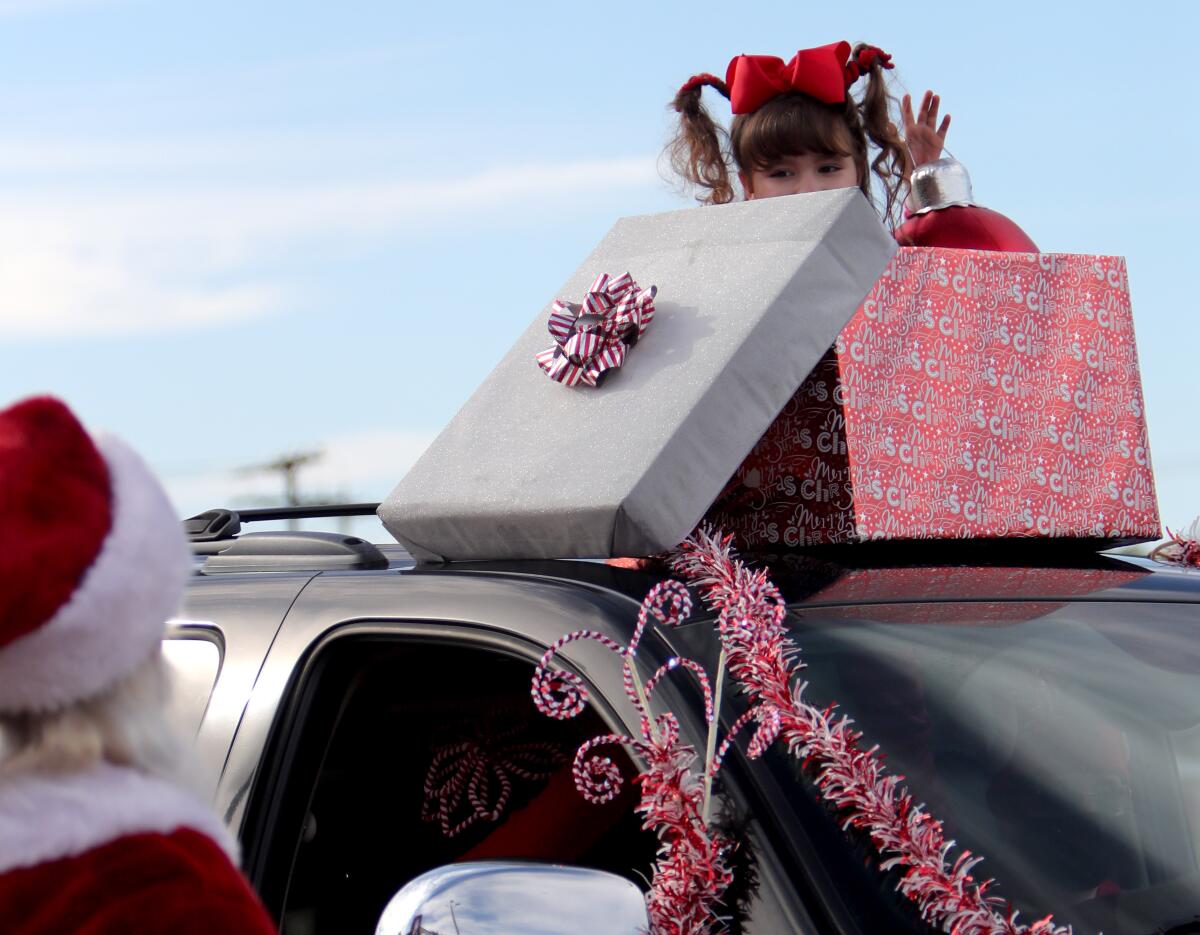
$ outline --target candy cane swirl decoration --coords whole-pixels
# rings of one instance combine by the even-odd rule
[[[543,742],[514,743],[510,732],[490,740],[467,739],[444,746],[436,750],[426,774],[421,817],[426,822],[438,822],[444,835],[450,839],[457,836],[479,821],[497,822],[506,810],[513,786],[513,777],[529,781],[541,781],[549,778],[566,760],[565,752],[553,743]]]
[[[704,694],[706,719],[714,721],[713,696],[706,672],[692,660],[674,658],[658,669],[643,687],[634,668],[636,648],[652,618],[661,626],[675,626],[691,613],[691,600],[685,586],[675,580],[656,584],[641,605],[635,630],[628,648],[591,630],[578,630],[557,640],[543,655],[534,674],[531,692],[536,706],[545,714],[563,720],[581,713],[589,696],[581,679],[572,672],[550,669],[550,660],[566,645],[577,640],[594,639],[622,657],[625,690],[640,716],[640,737],[604,734],[585,742],[577,751],[573,765],[575,785],[584,798],[593,803],[608,802],[618,794],[624,781],[618,765],[609,757],[594,753],[597,748],[612,744],[630,746],[648,765],[638,780],[642,791],[637,811],[644,816],[644,827],[655,831],[661,843],[647,899],[652,935],[706,935],[723,930],[714,908],[733,878],[725,856],[731,844],[705,822],[705,784],[692,768],[697,758],[694,748],[680,741],[678,720],[670,712],[653,717],[648,702],[664,675],[679,668],[694,674]]]
[[[887,775],[877,749],[863,750],[857,745],[862,736],[845,716],[835,717],[833,705],[820,710],[803,700],[804,685],[792,677],[804,666],[783,625],[786,610],[782,597],[763,571],[749,570],[730,550],[731,537],[702,528],[682,543],[669,559],[674,570],[700,588],[706,603],[718,613],[718,630],[731,675],[752,703],[741,721],[759,721],[748,755],[757,756],[778,734],[789,751],[813,771],[820,795],[842,814],[843,826],[866,832],[881,857],[881,869],[902,868],[898,890],[915,904],[923,919],[951,935],[1070,935],[1071,929],[1054,924],[1050,915],[1027,926],[1017,922],[1017,913],[987,892],[992,881],[976,882],[971,871],[982,859],[965,850],[951,862],[953,843],[945,840],[941,823],[916,804],[898,776]]]

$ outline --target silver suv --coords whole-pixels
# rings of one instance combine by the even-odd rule
[[[196,751],[216,806],[243,843],[245,868],[287,934],[372,932],[388,899],[408,881],[434,868],[471,858],[525,858],[605,869],[643,885],[657,845],[625,796],[603,808],[586,804],[569,788],[570,756],[581,741],[608,730],[636,731],[636,716],[622,689],[619,660],[592,642],[572,643],[561,658],[592,687],[592,710],[573,722],[549,721],[534,710],[528,691],[535,661],[560,635],[583,626],[625,643],[644,593],[664,575],[583,560],[417,566],[402,549],[330,533],[239,533],[241,522],[265,516],[215,511],[189,522],[198,559],[182,616],[172,624],[167,651],[183,677],[180,704],[196,729]],[[1057,922],[1114,935],[1200,931],[1200,573],[1094,552],[1094,545],[1058,540],[1036,545],[846,546],[773,557],[772,571],[789,602],[789,625],[806,661],[811,700],[839,703],[960,844],[987,859],[978,872],[1031,921],[1053,911]],[[733,756],[722,776],[722,819],[744,843],[727,907],[732,932],[869,933],[928,930],[895,894],[896,877],[879,871],[867,842],[848,837],[812,793],[811,777],[780,750],[756,760]],[[645,638],[637,658],[648,674],[675,654],[714,666],[718,649],[710,621],[700,612],[691,624]],[[703,701],[683,679],[660,690],[690,742],[703,748]],[[430,778],[451,768],[476,769],[474,794],[487,808],[441,794]],[[734,698],[721,716],[730,723],[741,710]],[[505,770],[515,760],[538,768]]]

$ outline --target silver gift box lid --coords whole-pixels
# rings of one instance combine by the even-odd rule
[[[658,286],[655,319],[621,366],[597,388],[556,384],[536,365],[535,355],[553,344],[547,328],[550,302],[381,505],[378,514],[389,531],[419,559],[448,561],[648,555],[673,547],[693,529],[739,465],[841,330],[888,263],[897,246],[857,188],[622,218],[553,297],[579,302],[597,274],[630,272],[641,287]]]

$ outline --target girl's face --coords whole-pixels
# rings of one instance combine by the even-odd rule
[[[755,169],[748,173],[738,173],[748,200],[844,188],[856,187],[859,183],[853,157],[849,156],[805,153],[783,157],[762,169]]]

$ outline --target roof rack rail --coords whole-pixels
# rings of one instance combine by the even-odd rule
[[[235,538],[245,523],[297,519],[375,515],[380,503],[360,503],[272,507],[235,510],[220,508],[209,510],[183,520],[186,535],[192,543],[215,542]]]
[[[336,533],[284,531],[242,534],[244,523],[312,518],[374,515],[379,503],[339,504],[273,507],[236,510],[220,508],[206,511],[182,521],[195,556],[208,556],[201,569],[204,574],[245,571],[271,571],[313,569],[368,569],[387,568],[389,560],[379,548],[359,538]]]
[[[380,505],[380,502],[363,502],[359,503],[291,506],[243,509],[237,512],[243,522],[252,522],[276,520],[375,515]]]
[[[213,509],[188,518],[183,521],[185,532],[190,542],[197,543],[221,541],[234,538],[241,528],[239,513],[225,509]]]

